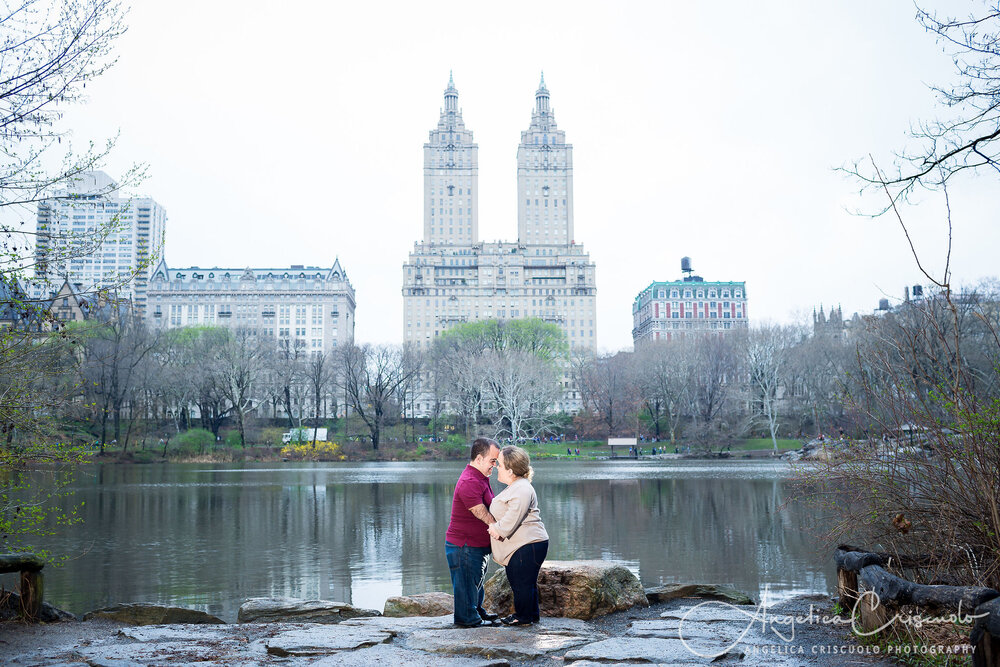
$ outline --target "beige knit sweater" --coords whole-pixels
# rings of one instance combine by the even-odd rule
[[[514,552],[519,548],[527,544],[549,540],[548,535],[540,518],[535,491],[530,482],[524,478],[518,478],[494,497],[489,509],[491,514],[496,520],[496,529],[505,539],[501,541],[491,537],[491,545],[493,558],[498,564],[506,566]]]

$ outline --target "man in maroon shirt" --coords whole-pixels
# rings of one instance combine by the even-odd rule
[[[464,627],[473,627],[497,620],[498,616],[487,612],[483,609],[485,575],[491,550],[488,525],[495,522],[488,510],[494,496],[488,480],[496,464],[500,451],[496,441],[480,437],[473,442],[470,454],[470,462],[461,474],[455,487],[450,524],[446,533],[445,549],[454,591],[454,624]]]

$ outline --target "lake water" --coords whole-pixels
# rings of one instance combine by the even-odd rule
[[[419,463],[100,465],[81,469],[73,489],[75,502],[84,501],[83,522],[44,542],[53,552],[73,555],[61,568],[46,568],[46,601],[78,614],[117,602],[163,603],[200,609],[234,622],[240,602],[249,597],[268,596],[332,599],[381,610],[387,596],[451,590],[443,546],[454,485],[464,462],[423,462]],[[818,551],[817,540],[807,528],[814,517],[802,506],[787,506],[789,465],[777,462],[543,461],[535,463],[540,512],[550,536],[549,559],[611,559],[625,562],[646,585],[692,581],[730,584],[758,599],[767,586],[772,600],[803,592],[830,592],[836,581],[830,552]],[[10,589],[16,580],[5,574],[1,582]],[[503,488],[493,477],[494,491]]]

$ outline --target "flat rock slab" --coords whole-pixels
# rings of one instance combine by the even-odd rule
[[[627,631],[627,635],[639,637],[650,637],[670,639],[680,639],[679,628],[680,622],[676,619],[662,619],[664,620],[638,621],[633,622]],[[695,624],[685,624],[684,631],[684,637],[689,640],[696,639],[711,639],[718,636],[716,628],[708,628]]]
[[[211,647],[195,645],[177,645],[156,643],[150,644],[136,643],[103,645],[80,648],[75,652],[91,667],[135,667],[139,665],[196,664],[206,667],[237,665],[242,666],[257,665],[268,658],[265,654],[254,656],[232,652],[237,649],[233,646],[223,646]]]
[[[734,607],[725,603],[711,601],[694,606],[682,607],[663,612],[660,616],[665,619],[683,619],[686,624],[730,622],[740,622],[746,624],[760,617],[760,612],[758,608],[748,606]]]
[[[636,638],[611,638],[576,648],[564,654],[567,660],[591,660],[601,662],[620,662],[627,661],[678,664],[704,664],[710,660],[714,660],[713,651],[717,655],[721,648],[717,643],[706,644],[697,640],[685,643],[678,639]],[[734,652],[733,659],[737,658],[740,652]]]
[[[83,620],[101,619],[136,625],[187,624],[226,624],[223,620],[204,612],[184,608],[161,605],[136,603],[114,605],[89,612],[84,615]]]
[[[215,641],[227,639],[233,636],[233,631],[229,627],[209,628],[186,625],[169,625],[155,626],[130,627],[119,630],[118,637],[142,642],[205,641]]]
[[[346,627],[363,627],[391,633],[395,635],[404,634],[423,629],[432,630],[455,628],[453,614],[443,616],[429,617],[403,617],[399,618],[382,616],[378,617],[360,617],[343,621],[340,625]]]
[[[474,655],[492,658],[498,657],[519,660],[530,660],[545,656],[551,653],[582,644],[589,640],[582,637],[528,628],[509,628],[492,626],[467,629],[415,631],[405,639],[407,648],[434,653]]]
[[[309,627],[287,631],[266,640],[265,645],[268,654],[281,657],[298,656],[312,656],[323,655],[377,645],[389,640],[392,634],[368,628],[350,627],[321,627],[314,625]]]
[[[245,601],[238,611],[238,623],[291,622],[335,624],[350,618],[380,616],[381,611],[357,608],[346,603],[326,600],[306,600],[291,598],[252,598]]]
[[[509,667],[510,663],[505,659],[493,659],[456,656],[431,656],[423,652],[405,649],[390,645],[382,644],[372,647],[321,658],[309,663],[312,667],[367,667],[371,665],[384,665],[394,667],[425,667],[430,663],[447,665],[451,667]]]

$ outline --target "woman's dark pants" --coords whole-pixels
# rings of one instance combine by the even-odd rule
[[[539,621],[540,617],[538,595],[537,581],[540,568],[547,554],[548,540],[540,542],[530,543],[517,549],[512,555],[506,567],[506,574],[513,593],[515,611],[515,615],[518,620],[526,623]]]

